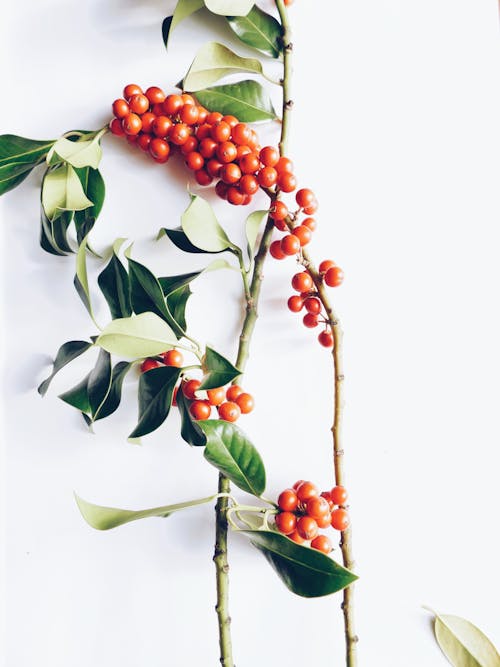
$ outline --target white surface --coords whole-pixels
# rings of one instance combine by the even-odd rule
[[[499,643],[498,606],[499,284],[498,238],[500,161],[500,71],[497,8],[494,0],[355,1],[346,3],[297,0],[291,11],[296,49],[293,129],[290,148],[301,184],[315,188],[322,206],[312,252],[318,260],[331,255],[347,271],[345,286],[333,295],[345,329],[346,395],[345,444],[359,581],[355,600],[361,665],[436,667],[446,664],[433,640],[423,604],[468,617]],[[206,507],[168,519],[143,521],[106,533],[93,532],[80,518],[71,492],[103,504],[140,508],[212,493],[217,474],[177,436],[176,416],[138,448],[125,443],[135,419],[134,383],[127,383],[124,405],[89,436],[76,413],[56,398],[85,368],[85,360],[60,373],[44,401],[35,391],[60,343],[95,332],[72,287],[74,259],[49,257],[38,248],[38,173],[2,200],[4,377],[5,541],[8,626],[2,655],[6,667],[146,667],[218,665],[214,588],[212,507]],[[172,2],[29,0],[3,6],[2,131],[43,139],[73,128],[97,128],[107,120],[109,105],[127,82],[170,87],[183,76],[197,48],[215,35],[231,44],[230,32],[198,17],[178,27],[167,56],[160,38],[160,24]],[[244,386],[256,395],[258,410],[240,422],[264,455],[270,496],[302,477],[330,486],[330,359],[285,306],[294,262],[268,262],[261,311]],[[263,559],[240,538],[232,536],[230,558],[234,653],[238,667],[342,664],[343,646],[339,596],[310,602],[290,595]],[[152,242],[160,225],[175,226],[186,204],[185,173],[171,165],[158,167],[113,138],[105,138],[102,168],[107,187],[106,203],[93,238],[102,249],[118,235],[136,239],[135,256],[159,272],[172,273],[203,265],[203,259],[179,254],[165,241]],[[196,334],[234,356],[239,286],[230,274],[213,274],[197,284],[188,315]],[[218,214],[232,236],[238,239],[242,211],[217,203]],[[268,127],[260,135],[275,142],[277,127]]]

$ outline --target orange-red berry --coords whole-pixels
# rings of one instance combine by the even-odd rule
[[[223,387],[216,388],[207,390],[207,394],[208,400],[211,405],[218,406],[225,401],[225,391]]]
[[[186,124],[182,123],[177,123],[170,128],[169,133],[169,137],[170,141],[175,144],[180,146],[184,144],[187,140],[190,135],[190,129]]]
[[[292,295],[288,300],[287,304],[289,309],[293,312],[300,312],[304,306],[304,302],[301,296],[297,295]]]
[[[151,86],[144,92],[149,101],[152,105],[157,104],[162,104],[166,97],[164,92],[160,88],[155,86]]]
[[[293,192],[296,187],[296,179],[293,173],[288,172],[284,172],[279,175],[277,181],[278,186],[283,192],[288,193]]]
[[[312,232],[308,227],[304,225],[300,225],[293,229],[293,234],[299,239],[301,247],[307,245],[311,240],[312,236]]]
[[[208,401],[202,400],[196,400],[189,406],[190,413],[193,418],[197,420],[204,420],[209,418],[211,413],[211,407]]]
[[[277,221],[281,221],[285,219],[289,213],[288,208],[285,203],[280,200],[275,201],[270,210],[270,216],[273,220]]]
[[[277,529],[282,533],[286,535],[289,535],[295,531],[297,523],[297,517],[293,513],[285,511],[280,513],[275,516],[275,521]]]
[[[237,150],[235,144],[229,141],[222,141],[218,146],[216,150],[216,154],[219,160],[224,163],[228,163],[234,161],[237,155]]]
[[[292,256],[298,253],[301,247],[299,239],[293,234],[288,234],[282,238],[281,243],[281,249],[285,255]]]
[[[145,95],[141,94],[136,94],[131,97],[128,102],[131,112],[136,113],[141,115],[148,111],[150,104],[149,100]]]
[[[306,509],[307,515],[315,519],[321,518],[325,515],[330,514],[330,509],[328,501],[324,497],[318,496],[314,496],[307,501],[306,505]]]
[[[160,367],[162,364],[158,361],[154,359],[150,358],[146,358],[142,363],[140,367],[141,372],[143,373],[148,371],[152,369]]]
[[[262,164],[269,167],[274,167],[278,162],[280,158],[279,150],[276,147],[267,146],[262,148],[259,154],[259,157]]]
[[[343,271],[337,265],[328,269],[325,275],[324,279],[326,284],[331,287],[336,287],[341,285],[343,281],[344,275]]]
[[[294,489],[289,488],[282,491],[278,498],[277,504],[280,509],[284,511],[292,512],[296,510],[298,506],[299,502],[297,495]]]
[[[185,397],[191,400],[196,399],[195,393],[199,388],[201,384],[200,380],[193,379],[187,381],[183,383],[182,388]]]
[[[141,87],[135,84],[128,84],[124,89],[123,91],[123,95],[127,100],[131,98],[133,95],[140,94],[143,92]]]
[[[281,260],[286,258],[286,254],[282,251],[281,246],[281,240],[276,240],[271,243],[269,251],[270,251],[271,256],[275,259]]]
[[[257,178],[259,185],[265,188],[269,188],[276,184],[278,178],[278,174],[274,168],[270,166],[264,166],[257,174]]]
[[[338,485],[331,490],[330,494],[332,501],[335,505],[343,505],[347,502],[348,494],[346,489],[344,486]]]
[[[319,496],[319,491],[316,485],[309,481],[302,481],[296,489],[297,495],[301,502],[306,502],[313,498]]]
[[[252,395],[248,393],[241,393],[236,399],[236,403],[240,409],[242,414],[247,414],[251,412],[254,408],[255,403]]]
[[[124,131],[127,135],[135,136],[141,131],[142,127],[142,122],[139,116],[133,113],[130,113],[122,119],[122,127]]]
[[[329,554],[333,549],[332,544],[329,538],[325,535],[319,535],[311,541],[311,547],[325,554]]]
[[[224,402],[218,406],[218,411],[220,419],[230,422],[234,422],[240,417],[241,411],[239,407],[236,403],[229,401]]]
[[[318,525],[314,518],[307,516],[303,516],[298,519],[297,524],[297,531],[301,537],[302,537],[306,540],[310,540],[316,537],[318,533]]]
[[[333,336],[331,330],[327,329],[323,331],[318,335],[318,340],[321,345],[327,348],[333,347],[334,341]]]
[[[234,384],[229,387],[228,388],[226,392],[226,397],[228,401],[229,401],[235,402],[239,395],[243,393],[243,389],[238,385]]]
[[[313,282],[312,278],[308,272],[305,271],[295,274],[292,279],[292,286],[296,291],[301,292],[308,292],[313,286]]]
[[[179,368],[183,366],[184,360],[183,354],[179,351],[175,349],[171,349],[166,352],[162,353],[161,357],[166,366],[177,367]]]
[[[350,523],[348,514],[346,510],[342,509],[336,509],[332,511],[331,518],[331,526],[335,529],[341,531],[346,530]]]
[[[128,115],[130,111],[129,105],[125,99],[120,98],[114,101],[112,105],[112,109],[114,114],[116,118],[121,119]]]
[[[298,190],[295,197],[297,203],[301,208],[309,206],[314,202],[316,198],[312,190],[305,188],[301,188],[303,189]]]
[[[315,328],[319,323],[318,316],[312,313],[308,313],[304,315],[303,320],[303,324],[308,328]]]

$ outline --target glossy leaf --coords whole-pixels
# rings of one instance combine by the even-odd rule
[[[174,388],[180,375],[181,369],[176,367],[162,366],[164,367],[155,368],[141,374],[139,382],[139,388],[138,392],[139,400],[139,420],[137,425],[129,437],[134,438],[141,437],[157,429],[165,420],[169,413],[172,401]]]
[[[235,268],[224,259],[217,259],[208,264],[203,270],[184,274],[158,278],[161,287],[164,295],[167,296],[180,288],[190,284],[195,279],[203,273],[211,271],[229,268],[230,270]]]
[[[181,216],[181,222],[182,228],[191,243],[195,246],[209,252],[219,252],[233,247],[225,232],[217,220],[212,208],[208,202],[201,197],[191,195],[191,202],[188,207]]]
[[[241,371],[237,369],[234,365],[223,356],[207,345],[205,354],[202,361],[202,367],[204,374],[202,382],[199,388],[206,390],[220,387],[226,385],[240,375]]]
[[[247,217],[245,224],[245,228],[247,241],[247,251],[249,259],[252,263],[255,254],[257,241],[262,223],[268,216],[268,211],[264,210],[256,210]]]
[[[282,28],[279,22],[272,16],[265,12],[255,4],[246,16],[228,16],[227,18],[229,25],[242,42],[251,47],[274,58],[278,58],[282,52]]]
[[[199,422],[193,419],[190,413],[189,408],[190,403],[181,390],[178,390],[176,400],[181,418],[181,437],[189,444],[193,446],[205,446],[207,442],[207,438],[200,426]]]
[[[254,73],[263,74],[262,66],[259,60],[251,58],[244,58],[239,56],[229,48],[217,42],[209,42],[201,47],[194,59],[183,81],[183,88],[188,91],[195,92],[210,86],[222,78],[231,74],[246,73]]]
[[[164,19],[162,26],[162,33],[165,46],[167,47],[169,38],[171,33],[180,22],[195,12],[204,7],[204,0],[178,0],[173,15]]]
[[[182,228],[170,229],[162,228],[158,234],[158,239],[165,235],[174,243],[174,245],[185,252],[200,254],[211,254],[207,251],[199,248],[193,245],[188,238]],[[224,250],[214,251],[211,252],[223,252],[225,249]]]
[[[452,615],[435,614],[434,629],[437,642],[445,655],[454,667],[500,667],[500,655],[492,643],[485,634],[469,621],[463,618]]]
[[[76,168],[89,167],[97,169],[102,156],[102,150],[99,144],[100,133],[89,139],[85,139],[77,141],[72,141],[64,137],[57,140],[50,150],[47,156],[47,163],[50,165],[57,163],[58,158],[71,165]]]
[[[46,173],[42,183],[42,202],[43,208],[48,219],[52,220],[66,210],[76,211],[85,209],[93,204],[86,196],[79,178],[72,166],[64,163]]]
[[[73,388],[59,395],[59,398],[68,404],[77,409],[85,415],[90,415],[91,411],[91,407],[88,392],[88,381],[90,374],[89,374]],[[88,426],[92,420],[90,418],[85,420]]]
[[[43,249],[53,254],[63,256],[73,251],[67,239],[67,231],[73,217],[73,211],[64,211],[57,217],[49,221],[42,207],[40,220],[41,226],[41,236],[40,243]]]
[[[36,162],[20,162],[16,163],[11,163],[0,166],[0,195],[14,188],[25,179],[36,165]]]
[[[109,416],[116,411],[120,404],[123,382],[128,372],[133,364],[126,362],[118,362],[112,370],[111,382],[105,399],[93,417],[93,422]]]
[[[115,319],[106,326],[96,340],[96,344],[111,353],[130,358],[140,358],[157,355],[175,345],[177,341],[174,333],[165,321],[152,312],[146,312],[132,317]]]
[[[113,319],[128,317],[132,315],[132,311],[130,291],[130,281],[128,273],[122,263],[113,251],[110,261],[98,277],[98,284],[108,304]]]
[[[82,241],[78,250],[76,258],[76,271],[74,279],[74,285],[76,290],[92,319],[95,323],[93,312],[90,295],[90,291],[88,281],[86,258],[87,244],[87,236]]]
[[[298,545],[285,536],[273,531],[254,530],[256,531],[244,530],[243,533],[250,537],[251,542],[265,557],[289,590],[303,597],[313,598],[332,594],[345,588],[358,578],[355,574],[344,568],[327,555],[309,547]]]
[[[225,115],[234,115],[242,122],[256,122],[276,119],[277,116],[270,99],[263,87],[258,82],[251,80],[246,80],[237,83],[213,87],[197,91],[196,96],[199,103],[211,111],[216,110]]]
[[[48,152],[56,140],[34,140],[15,135],[6,134],[0,136],[0,167],[6,165],[16,163],[32,163],[33,165],[40,161]]]
[[[101,212],[105,196],[105,184],[99,170],[88,167],[75,170],[80,179],[83,188],[86,195],[93,203],[93,205],[83,210],[75,212],[75,224],[77,232],[78,245],[88,233]]]
[[[128,257],[132,309],[138,314],[145,312],[153,312],[167,321],[171,319],[166,307],[164,296],[160,285],[157,279],[152,272],[143,265]]]
[[[100,349],[97,361],[95,366],[89,375],[87,385],[88,394],[92,417],[97,413],[107,397],[111,383],[111,360],[110,355],[107,351]]]
[[[63,344],[59,349],[54,360],[52,373],[38,386],[38,392],[41,396],[45,395],[53,378],[62,368],[92,347],[92,343],[85,341],[75,340],[77,341],[69,341]]]
[[[139,519],[154,517],[167,517],[174,512],[204,504],[213,501],[216,497],[216,495],[175,504],[138,511],[134,511],[101,506],[90,503],[81,498],[75,494],[75,498],[81,513],[86,522],[92,527],[98,530],[108,530]]]
[[[233,15],[244,16],[249,12],[254,3],[254,0],[205,0],[206,7],[213,13],[225,16]]]
[[[234,424],[220,420],[209,420],[199,422],[200,427],[208,438],[204,453],[205,458],[242,490],[259,497],[264,491],[266,483],[266,475],[264,465],[259,453],[243,432]]]
[[[181,287],[168,295],[166,299],[167,307],[173,318],[180,328],[181,331],[176,331],[177,338],[183,338],[183,333],[187,328],[185,314],[187,302],[192,293],[189,285]]]

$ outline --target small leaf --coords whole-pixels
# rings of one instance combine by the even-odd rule
[[[53,364],[53,370],[49,377],[40,384],[38,388],[38,392],[41,396],[45,395],[53,378],[62,368],[82,354],[92,346],[92,344],[86,341],[78,341],[69,341],[63,344],[59,349]]]
[[[191,243],[182,228],[170,229],[162,228],[158,234],[158,239],[165,235],[174,243],[174,245],[185,252],[201,254],[210,254],[208,251],[198,248]],[[222,250],[211,252],[223,252],[225,248]]]
[[[74,285],[76,290],[92,319],[95,323],[90,296],[90,292],[88,283],[87,266],[86,262],[87,240],[87,235],[82,241],[78,250],[76,258],[76,271],[74,279]]]
[[[245,72],[261,74],[263,73],[261,62],[256,59],[240,57],[229,48],[217,42],[210,42],[201,47],[194,59],[183,81],[183,88],[189,91],[194,92],[201,90],[211,85],[227,75],[236,74]]]
[[[187,302],[192,293],[189,285],[181,287],[168,295],[166,299],[167,307],[169,311],[172,315],[175,321],[179,326],[182,331],[186,331],[187,327],[185,317],[185,313]],[[183,337],[183,333],[175,333],[179,339]]]
[[[0,167],[14,163],[29,163],[35,166],[48,152],[56,140],[34,140],[10,134],[0,135]]]
[[[205,0],[206,7],[213,13],[225,16],[233,15],[236,16],[246,16],[254,4],[254,0]]]
[[[207,442],[207,439],[198,422],[192,418],[189,409],[190,402],[185,397],[181,388],[177,393],[176,400],[181,418],[181,437],[189,444],[193,446],[205,446]]]
[[[243,533],[249,536],[251,542],[266,558],[281,579],[290,590],[300,596],[309,598],[329,595],[343,589],[348,586],[358,578],[355,574],[338,564],[330,557],[314,549],[296,544],[285,536],[273,531],[255,530],[257,531],[244,530]]]
[[[57,156],[67,163],[76,168],[89,167],[97,169],[102,156],[102,150],[99,144],[100,135],[96,135],[94,138],[77,141],[71,141],[63,137],[57,140],[47,155],[47,160],[49,165],[57,163]]]
[[[204,0],[179,0],[175,8],[173,15],[164,19],[162,26],[162,34],[165,47],[167,47],[170,34],[180,22],[204,6]]]
[[[108,264],[98,277],[98,284],[108,304],[113,319],[128,317],[132,315],[131,299],[130,294],[130,281],[128,273],[114,251]]]
[[[165,420],[169,413],[172,401],[173,392],[181,371],[181,368],[164,366],[158,368],[154,368],[146,372],[141,374],[139,382],[139,420],[137,425],[129,437],[134,438],[141,437],[157,429]]]
[[[75,224],[77,231],[77,239],[79,244],[82,238],[87,235],[101,212],[105,196],[105,184],[99,170],[88,167],[75,170],[80,179],[83,188],[86,195],[93,203],[93,205],[83,210],[75,212]]]
[[[500,667],[500,655],[492,643],[484,633],[466,619],[452,615],[445,615],[435,613],[434,629],[437,642],[445,655],[454,667]]]
[[[265,468],[259,453],[241,430],[234,424],[220,420],[199,421],[200,426],[207,438],[207,444],[204,451],[205,458],[242,490],[259,497],[265,489],[266,481]]]
[[[250,262],[252,262],[255,254],[257,240],[262,223],[268,216],[268,211],[264,210],[257,210],[249,215],[246,220],[245,227],[247,242],[247,251]]]
[[[211,271],[229,268],[230,270],[235,268],[223,259],[216,259],[200,271],[193,272],[185,274],[158,278],[158,281],[162,289],[164,295],[167,296],[178,289],[187,285],[203,273]]]
[[[83,415],[90,415],[91,411],[90,401],[88,393],[88,382],[90,375],[89,374],[73,388],[59,395],[60,399],[82,412]],[[85,420],[89,427],[92,421],[90,416]]]
[[[263,87],[257,82],[250,79],[237,83],[213,87],[197,91],[196,96],[198,102],[209,110],[216,110],[225,115],[235,115],[242,122],[254,122],[278,119],[270,99]]]
[[[173,331],[162,319],[152,312],[148,312],[138,315],[114,320],[107,325],[96,340],[96,344],[111,353],[131,358],[140,358],[157,355],[176,344],[177,340]]]
[[[54,169],[46,172],[42,184],[42,204],[47,218],[51,220],[60,215],[62,211],[68,210],[75,211],[84,209],[94,204],[86,196],[79,178],[72,166],[64,163]]]
[[[224,357],[213,349],[207,346],[205,354],[202,363],[202,367],[204,374],[202,382],[199,388],[201,390],[206,390],[221,387],[229,383],[242,373],[230,362]]]
[[[94,415],[93,422],[109,416],[116,411],[120,404],[121,400],[122,385],[125,377],[133,364],[125,362],[118,362],[115,366],[112,371],[111,383],[106,398]]]
[[[201,197],[192,195],[190,204],[181,217],[182,228],[191,243],[195,246],[209,252],[219,252],[234,247],[217,220],[212,208],[208,202]]]
[[[229,25],[242,42],[274,58],[278,58],[282,52],[282,28],[279,22],[272,16],[265,12],[255,4],[246,16],[228,16],[227,19]]]
[[[216,495],[181,503],[137,511],[126,510],[117,508],[104,507],[90,503],[81,498],[75,494],[75,498],[81,513],[86,522],[92,527],[98,530],[108,530],[139,519],[154,517],[167,517],[174,512],[200,505],[213,501],[216,497]]]
[[[57,217],[52,220],[48,219],[42,207],[41,210],[41,236],[40,243],[44,250],[60,256],[64,256],[69,252],[73,252],[67,240],[66,232],[73,216],[73,211],[64,211]]]
[[[107,397],[111,383],[111,360],[110,355],[107,351],[100,349],[97,361],[95,367],[89,374],[87,386],[88,395],[91,409],[91,413],[93,418],[99,410]]]

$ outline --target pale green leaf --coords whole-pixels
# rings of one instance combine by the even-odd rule
[[[200,90],[210,86],[227,75],[246,72],[263,74],[262,65],[257,59],[240,57],[229,48],[217,42],[210,42],[201,47],[194,59],[188,72],[183,81],[183,88],[192,92]]]
[[[99,137],[97,136],[90,140],[76,141],[71,141],[62,137],[54,144],[47,156],[47,162],[50,165],[57,161],[57,156],[66,162],[77,168],[90,167],[97,169],[102,156],[102,150],[99,144]]]
[[[220,225],[209,203],[201,197],[191,195],[191,203],[182,215],[181,220],[182,229],[192,244],[200,249],[211,252],[219,252],[233,247],[233,245]]]
[[[246,16],[254,4],[254,0],[205,0],[206,7],[213,13],[225,16]]]
[[[155,313],[147,312],[132,317],[115,319],[106,326],[96,340],[96,344],[111,353],[130,358],[140,358],[157,355],[169,348],[176,345],[177,339],[169,325]]]
[[[134,511],[101,506],[90,503],[81,498],[75,494],[75,498],[80,511],[86,522],[92,527],[98,530],[107,530],[140,519],[154,517],[167,517],[174,512],[184,509],[208,503],[214,500],[217,496],[215,495],[195,500],[138,511]]]
[[[54,169],[47,172],[43,180],[42,187],[42,202],[43,208],[48,219],[51,220],[60,215],[62,211],[68,210],[72,211],[81,210],[93,205],[93,202],[89,200],[86,196],[80,180],[73,167],[69,164],[63,163]]]
[[[204,6],[204,0],[179,0],[176,6],[172,17],[172,21],[170,27],[170,31],[174,30],[177,25],[186,18],[200,9]]]
[[[436,639],[443,652],[454,667],[500,667],[500,655],[492,643],[484,633],[466,619],[452,615],[436,614],[434,628]]]
[[[255,253],[257,240],[262,222],[268,217],[268,211],[264,210],[256,210],[247,217],[245,224],[245,228],[247,241],[247,251],[250,262],[252,262]]]

